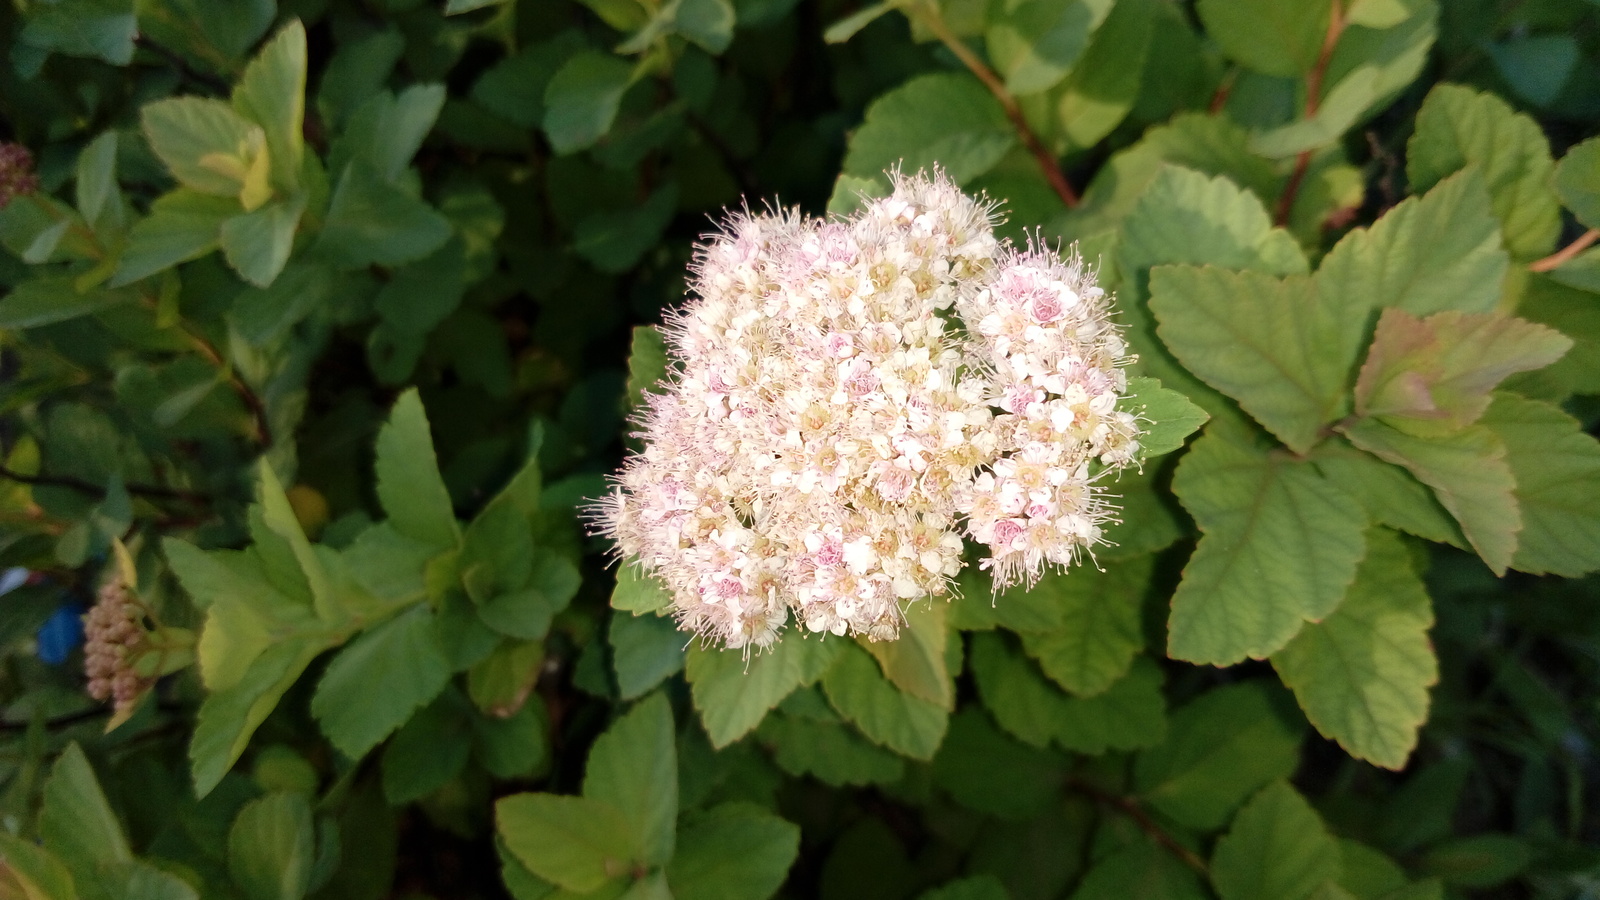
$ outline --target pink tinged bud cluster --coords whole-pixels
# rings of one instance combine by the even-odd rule
[[[85,617],[85,666],[88,679],[87,693],[93,698],[102,701],[111,700],[119,713],[134,706],[154,681],[140,675],[133,667],[134,658],[145,646],[147,633],[142,624],[143,611],[130,595],[128,588],[119,581],[113,580],[100,589],[96,603]]]
[[[649,395],[641,419],[644,450],[628,459],[613,494],[594,509],[601,530],[616,539],[619,551],[669,586],[679,625],[732,648],[771,644],[791,614],[809,631],[895,639],[906,601],[948,595],[962,564],[963,534],[988,547],[997,588],[1037,578],[1047,565],[1064,566],[1099,541],[1108,510],[1096,476],[1134,460],[1139,430],[1133,417],[1114,409],[1124,386],[1124,345],[1109,319],[1108,299],[1079,260],[1065,262],[1037,247],[1021,253],[996,238],[994,211],[938,174],[895,178],[895,190],[847,220],[813,220],[791,213],[737,215],[696,256],[690,288],[696,297],[670,318],[664,332],[678,370],[666,393]]]

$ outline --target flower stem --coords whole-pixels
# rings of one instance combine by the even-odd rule
[[[1315,115],[1320,106],[1324,78],[1334,50],[1345,27],[1346,22],[1340,0],[1334,0],[1331,6],[1329,23],[1318,58],[1306,77],[1306,98],[1304,116],[1308,119]],[[1296,158],[1295,165],[1279,198],[1274,219],[1277,226],[1285,226],[1289,221],[1297,194],[1308,171],[1312,155],[1312,150],[1302,150]]]
[[[1600,239],[1600,229],[1590,229],[1567,246],[1552,254],[1529,264],[1529,270],[1535,272],[1549,272],[1565,264]]]

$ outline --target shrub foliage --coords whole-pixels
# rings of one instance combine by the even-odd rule
[[[585,897],[639,900],[1185,898],[1265,900],[1592,896],[1600,882],[1600,589],[1600,442],[1600,137],[1600,9],[1586,0],[318,0],[31,0],[0,9],[0,246],[0,699],[0,897],[30,900]],[[898,641],[788,633],[758,654],[691,641],[664,612],[670,597],[580,520],[636,438],[626,422],[670,367],[657,324],[682,298],[693,243],[723,208],[776,202],[843,217],[887,192],[893,170],[940,169],[966,191],[1004,201],[1004,238],[1077,248],[1097,272],[1133,354],[1130,404],[1147,424],[1138,467],[1104,477],[1121,510],[1092,563],[998,592],[970,565],[955,598],[907,605]]]

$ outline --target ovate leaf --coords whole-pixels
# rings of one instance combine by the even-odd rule
[[[1429,439],[1419,438],[1374,419],[1363,419],[1344,429],[1345,435],[1358,447],[1386,461],[1406,468],[1420,481],[1432,488],[1440,503],[1455,517],[1471,545],[1497,575],[1511,564],[1522,522],[1514,492],[1515,482],[1506,457],[1506,446],[1494,432],[1480,425],[1470,426],[1458,432]]]
[[[1140,447],[1143,459],[1149,459],[1169,453],[1183,446],[1188,437],[1202,426],[1209,418],[1209,414],[1178,391],[1164,388],[1158,379],[1143,377],[1129,378],[1123,407],[1141,417],[1145,433],[1140,436]]]
[[[1407,146],[1407,173],[1413,192],[1424,193],[1444,178],[1472,165],[1482,176],[1512,257],[1527,259],[1547,254],[1560,229],[1559,206],[1549,186],[1553,169],[1549,147],[1540,126],[1530,116],[1516,112],[1498,96],[1455,85],[1441,84],[1430,92],[1416,116],[1416,129]]]
[[[651,865],[663,865],[673,856],[678,808],[678,769],[672,712],[664,694],[657,692],[634,707],[596,740],[589,755],[583,788],[584,796],[612,805],[628,819],[644,862]]]
[[[315,247],[333,261],[346,267],[355,268],[373,264],[394,266],[422,259],[439,248],[449,238],[452,229],[449,221],[427,204],[397,185],[386,182],[368,163],[357,161],[345,168],[335,188],[324,225]]]
[[[897,641],[864,641],[860,643],[878,662],[885,676],[900,690],[948,709],[954,708],[954,686],[946,663],[946,646],[950,633],[947,624],[948,605],[938,600],[909,605],[904,612],[905,623]]]
[[[1221,900],[1304,900],[1325,883],[1336,881],[1340,873],[1339,845],[1310,804],[1285,782],[1276,782],[1263,789],[1239,812],[1228,834],[1218,841],[1211,867],[1211,880]]]
[[[1366,514],[1357,500],[1325,481],[1310,463],[1251,447],[1245,440],[1212,426],[1179,465],[1173,488],[1201,529],[1202,537],[1173,596],[1168,650],[1175,658],[1216,665],[1230,665],[1247,658],[1264,658],[1284,646],[1308,620],[1320,620],[1338,607],[1365,551]]]
[[[728,803],[688,822],[683,829],[677,854],[665,869],[673,900],[766,900],[779,890],[799,852],[800,828],[755,807]]]
[[[1600,138],[1592,138],[1571,148],[1556,167],[1554,179],[1554,187],[1564,205],[1584,224],[1592,228],[1600,228]]]
[[[112,287],[129,284],[179,264],[199,257],[219,247],[222,223],[242,211],[236,200],[180,188],[159,197],[152,205],[150,215],[132,225],[117,271],[109,282]]]
[[[1091,36],[1106,18],[1114,4],[1108,0],[1024,0],[999,5],[990,13],[986,35],[987,50],[998,71],[1006,80],[1006,88],[1014,94],[1025,95],[1048,90],[1064,78],[1085,51]]]
[[[303,123],[305,100],[307,57],[306,32],[299,20],[292,20],[261,51],[246,68],[232,96],[233,107],[244,117],[262,126],[271,159],[271,172],[273,183],[287,192],[298,186],[304,153]]]
[[[990,170],[1016,142],[1015,132],[998,102],[977,80],[962,72],[921,75],[879,96],[866,110],[864,121],[850,139],[842,174],[883,182],[884,171],[898,164],[907,173],[940,165],[957,184],[963,184]]]
[[[151,148],[181,184],[194,190],[220,196],[238,197],[244,191],[262,162],[267,161],[269,152],[263,128],[240,115],[224,101],[194,97],[181,97],[162,100],[144,106],[141,112],[144,133]]]
[[[250,900],[295,900],[304,896],[310,884],[316,848],[312,812],[307,797],[302,793],[281,791],[269,794],[246,804],[235,820],[228,836],[228,865],[235,882]]]
[[[613,615],[608,636],[612,649],[613,665],[620,694],[624,700],[641,696],[684,667],[685,647],[690,637],[677,629],[671,618],[652,615]]]
[[[269,287],[276,279],[288,261],[300,219],[305,207],[305,199],[302,194],[291,198],[266,204],[250,212],[231,217],[222,223],[220,229],[220,245],[230,266],[246,281],[261,288]]]
[[[1447,309],[1473,313],[1491,312],[1498,303],[1509,257],[1502,247],[1498,223],[1483,178],[1474,168],[1445,178],[1424,195],[1407,199],[1383,215],[1370,229],[1351,231],[1330,251],[1315,274],[1318,287],[1334,303],[1363,303],[1370,309],[1395,306],[1420,317]]]
[[[797,688],[815,682],[832,663],[845,642],[791,634],[763,652],[746,656],[740,651],[691,646],[686,661],[686,676],[691,686],[694,703],[713,746],[720,748],[731,743],[756,727],[771,709]]]
[[[38,834],[52,852],[77,873],[93,873],[102,866],[125,863],[133,858],[121,826],[107,801],[88,759],[76,742],[71,742],[55,762],[44,784]]]
[[[1281,3],[1274,0],[1200,0],[1195,7],[1207,32],[1230,57],[1247,67],[1265,74],[1288,78],[1298,77],[1310,71],[1316,63],[1330,24],[1331,0],[1309,0],[1305,2]]]
[[[586,49],[570,57],[549,81],[544,97],[545,107],[543,127],[556,154],[568,154],[592,146],[610,130],[623,95],[632,82],[633,70],[629,64],[609,53]]]
[[[426,413],[416,390],[411,388],[401,395],[377,439],[376,463],[377,493],[392,526],[402,534],[440,549],[455,546],[461,538],[448,492],[439,472]]]
[[[1405,765],[1428,711],[1428,688],[1438,680],[1438,665],[1427,633],[1433,622],[1432,603],[1421,580],[1413,568],[1406,546],[1391,532],[1377,531],[1368,536],[1369,551],[1343,604],[1324,621],[1309,624],[1271,660],[1286,685],[1294,690],[1309,719],[1324,735],[1339,742],[1351,755],[1397,771]]]
[[[1512,565],[1522,571],[1577,577],[1600,568],[1600,480],[1600,443],[1585,433],[1578,422],[1554,406],[1506,394],[1497,394],[1482,422],[1496,434],[1507,448],[1507,460],[1515,480],[1515,496],[1524,521]]]
[[[1556,361],[1572,347],[1572,340],[1547,327],[1513,317],[1445,311],[1421,319],[1399,309],[1386,309],[1380,317],[1372,344],[1356,384],[1355,402],[1358,415],[1385,416],[1395,426],[1424,433],[1455,430],[1476,421],[1489,406],[1491,391],[1510,374],[1539,369]]]
[[[618,568],[616,585],[611,598],[611,604],[614,609],[639,615],[660,610],[670,605],[672,601],[671,594],[658,578],[642,571],[638,565],[623,562]]]
[[[1151,572],[1153,557],[1122,560],[1100,572],[1084,566],[1063,574],[1049,573],[1032,590],[1051,590],[1062,612],[1061,627],[1048,631],[1022,633],[1023,646],[1052,680],[1074,695],[1091,696],[1102,692],[1123,676],[1144,643],[1141,625],[1141,605]]]
[[[503,798],[495,804],[497,830],[512,854],[536,875],[568,890],[581,893],[593,892],[610,880],[629,873],[638,850],[631,825],[624,813],[607,803],[589,798],[526,793]]]
[[[1312,279],[1302,276],[1280,280],[1259,272],[1231,272],[1215,268],[1164,266],[1151,270],[1150,307],[1159,321],[1157,332],[1179,361],[1214,387],[1237,400],[1242,408],[1297,453],[1306,453],[1319,438],[1323,426],[1346,413],[1348,382],[1365,332],[1367,313],[1360,305],[1319,293]]]
[[[411,717],[414,712],[437,696],[448,680],[452,669],[436,634],[433,612],[421,605],[367,631],[340,652],[329,665],[312,700],[311,709],[332,743],[351,760],[358,760]]]
[[[839,657],[822,677],[823,689],[831,705],[870,739],[903,755],[925,760],[933,758],[948,725],[948,712],[943,706],[901,691],[883,675],[873,658],[857,646],[846,644],[839,653]]]
[[[1248,268],[1279,275],[1306,273],[1309,269],[1303,253],[1290,233],[1274,226],[1260,199],[1225,176],[1210,177],[1193,169],[1168,164],[1160,170],[1126,219],[1120,250],[1121,268],[1130,273],[1164,263],[1210,264],[1228,268]]]
[[[1266,680],[1252,680],[1211,689],[1171,715],[1167,740],[1139,755],[1134,769],[1135,783],[1141,797],[1157,809],[1191,828],[1210,831],[1221,827],[1238,806],[1265,784],[1292,775],[1297,768],[1304,725],[1285,691]]]

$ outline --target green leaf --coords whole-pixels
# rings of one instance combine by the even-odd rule
[[[1422,860],[1423,869],[1452,884],[1464,888],[1488,889],[1501,885],[1522,873],[1533,860],[1533,852],[1524,838],[1503,834],[1486,833],[1447,840],[1433,846]]]
[[[1408,3],[1409,15],[1391,27],[1378,29],[1355,26],[1345,27],[1324,71],[1322,98],[1312,115],[1260,133],[1251,140],[1252,149],[1266,156],[1280,158],[1332,144],[1401,90],[1412,83],[1424,67],[1437,32],[1438,5],[1432,0]]]
[[[1556,361],[1572,347],[1572,341],[1555,331],[1537,324],[1505,316],[1447,311],[1420,319],[1398,309],[1386,309],[1379,320],[1371,348],[1357,380],[1355,398],[1357,415],[1384,417],[1390,425],[1418,434],[1449,433],[1477,420],[1490,405],[1490,392],[1512,373],[1540,369]]]
[[[305,101],[307,58],[306,35],[304,27],[297,18],[285,25],[273,39],[267,43],[245,69],[231,99],[234,109],[263,128],[271,160],[271,180],[280,190],[291,191],[298,187],[304,154],[303,122]]]
[[[1141,900],[1203,900],[1208,896],[1194,871],[1186,866],[1165,848],[1147,840],[1134,842],[1099,860],[1083,879],[1069,900],[1128,900],[1135,897]]]
[[[1044,747],[1052,741],[1075,752],[1099,756],[1110,748],[1126,750],[1159,744],[1165,733],[1165,710],[1160,691],[1161,675],[1155,666],[1136,662],[1125,676],[1095,696],[1082,698],[1070,697],[1044,677],[1032,662],[1006,645],[998,635],[982,634],[973,637],[970,663],[986,706],[1003,728],[1035,747]]]
[[[713,55],[721,55],[731,43],[736,17],[734,5],[728,0],[677,0],[671,24],[675,32]]]
[[[344,135],[334,144],[329,160],[329,171],[344,172],[353,162],[368,167],[382,182],[395,185],[437,120],[446,99],[445,86],[437,84],[411,85],[397,94],[381,91],[368,98],[354,113]]]
[[[1467,543],[1457,524],[1428,488],[1403,468],[1381,461],[1337,437],[1321,443],[1311,457],[1320,473],[1332,483],[1361,501],[1371,519],[1380,524],[1434,541],[1465,548]]]
[[[1600,138],[1592,138],[1572,147],[1556,166],[1553,185],[1562,202],[1580,222],[1591,228],[1600,228]]]
[[[307,797],[299,792],[275,792],[250,802],[240,811],[228,835],[228,866],[235,882],[250,900],[301,900],[309,888],[315,852],[315,839],[312,812]]]
[[[1360,305],[1319,293],[1312,279],[1302,276],[1280,280],[1259,272],[1230,272],[1215,268],[1163,266],[1151,270],[1150,308],[1159,321],[1157,333],[1181,363],[1209,384],[1237,400],[1242,408],[1297,453],[1306,453],[1320,438],[1323,426],[1348,412],[1347,386],[1366,330],[1366,311]]]
[[[686,823],[680,836],[678,852],[665,870],[674,900],[765,900],[778,892],[798,854],[801,830],[788,822],[756,808],[738,804],[724,804]]]
[[[1253,680],[1210,689],[1171,715],[1166,741],[1140,754],[1134,767],[1134,781],[1142,800],[1191,829],[1206,831],[1219,829],[1246,798],[1269,782],[1291,776],[1298,767],[1304,725],[1285,692],[1267,680]]]
[[[933,758],[948,725],[948,712],[942,706],[901,691],[885,678],[871,655],[854,645],[847,644],[839,653],[839,657],[822,676],[823,690],[832,706],[872,741],[909,757],[926,760]]]
[[[81,292],[76,288],[74,276],[46,276],[22,282],[0,298],[0,329],[19,330],[57,323],[92,314],[133,300],[136,296],[132,291],[94,288]]]
[[[508,0],[446,0],[445,15],[455,15],[505,3]]]
[[[885,677],[900,690],[949,710],[954,708],[955,690],[945,657],[950,633],[947,623],[948,605],[940,600],[931,600],[926,603],[909,604],[903,611],[904,624],[899,638],[893,641],[858,641],[878,662]]]
[[[1048,90],[1066,77],[1087,47],[1091,36],[1103,23],[1113,7],[1111,0],[1022,0],[997,5],[989,17],[986,35],[986,49],[998,73],[1005,78],[1007,90],[1016,95],[1026,95]]]
[[[219,246],[223,222],[240,213],[240,208],[236,200],[179,188],[160,197],[152,204],[150,215],[134,223],[117,269],[109,283],[112,287],[123,286],[211,252]]]
[[[301,638],[273,643],[252,662],[234,685],[210,694],[201,706],[189,751],[196,795],[202,799],[216,786],[245,749],[252,734],[305,669],[329,644]]]
[[[533,873],[568,890],[586,894],[629,872],[639,850],[631,824],[624,813],[607,803],[589,798],[527,793],[501,798],[495,805],[497,829],[511,853]]]
[[[241,116],[225,102],[209,98],[181,97],[161,100],[144,106],[141,111],[143,129],[150,147],[182,185],[202,193],[246,199],[245,193],[259,191],[256,182],[271,159],[263,128]],[[245,203],[250,209],[259,204]]]
[[[619,693],[624,700],[641,696],[685,666],[685,647],[690,637],[677,629],[671,618],[652,615],[612,615],[608,634]]]
[[[1172,488],[1201,528],[1202,536],[1173,597],[1168,649],[1173,658],[1216,665],[1230,665],[1248,658],[1263,658],[1283,647],[1307,621],[1321,620],[1338,607],[1364,553],[1365,512],[1358,502],[1323,479],[1310,463],[1252,447],[1242,439],[1212,425],[1179,464]]]
[[[907,173],[941,166],[953,181],[963,185],[990,170],[1016,143],[1016,134],[999,103],[977,80],[962,72],[920,75],[881,95],[867,107],[862,125],[851,136],[841,174],[863,178],[885,185],[884,171],[898,164]]]
[[[402,534],[440,549],[456,546],[462,540],[449,494],[439,473],[428,420],[418,392],[413,388],[402,394],[378,436],[375,466],[378,498],[388,516],[391,525]]]
[[[847,42],[865,27],[896,8],[896,0],[885,0],[861,8],[847,16],[834,22],[823,32],[823,38],[826,43],[834,44]]]
[[[658,244],[662,234],[677,209],[678,189],[676,182],[669,182],[653,192],[643,203],[619,212],[599,212],[582,219],[574,229],[572,249],[601,272],[618,273],[633,268],[646,253]]]
[[[642,862],[661,866],[673,857],[678,809],[678,769],[672,712],[664,694],[657,692],[635,706],[596,739],[589,756],[583,786],[583,796],[606,803],[620,811],[629,822]]]
[[[0,834],[0,857],[4,858],[7,876],[20,886],[22,893],[16,900],[79,900],[74,886],[72,874],[62,862],[41,846],[6,832]]]
[[[1515,497],[1524,522],[1512,565],[1520,571],[1574,578],[1600,568],[1600,521],[1595,511],[1600,508],[1600,445],[1573,419],[1554,406],[1502,393],[1496,395],[1483,421],[1507,447],[1507,460],[1515,480]]]
[[[797,688],[816,682],[831,665],[845,642],[791,634],[763,652],[747,656],[739,650],[712,649],[691,644],[686,657],[686,676],[691,686],[694,703],[714,747],[720,748],[728,745],[756,727],[771,709]]]
[[[905,775],[904,761],[892,752],[874,745],[828,711],[828,719],[778,713],[767,717],[756,731],[757,739],[772,750],[774,761],[786,772],[795,776],[811,776],[834,787],[895,783]]]
[[[1472,165],[1482,176],[1511,255],[1519,259],[1536,258],[1548,253],[1560,230],[1559,206],[1549,187],[1553,169],[1549,146],[1539,125],[1531,117],[1516,112],[1498,96],[1443,83],[1430,92],[1416,116],[1416,129],[1407,145],[1407,174],[1413,192],[1424,193],[1444,178]]]
[[[1368,553],[1345,600],[1334,613],[1322,621],[1309,624],[1271,660],[1286,685],[1293,689],[1308,717],[1324,736],[1334,739],[1352,755],[1390,769],[1401,770],[1415,745],[1428,711],[1428,688],[1438,680],[1438,666],[1427,632],[1434,622],[1431,601],[1403,543],[1394,534],[1381,531],[1368,535]]]
[[[133,4],[127,0],[58,0],[51,3],[31,4],[27,9],[25,24],[17,35],[18,44],[28,47],[72,56],[100,59],[117,66],[126,66],[131,62],[138,30]]]
[[[539,127],[545,112],[544,95],[550,80],[565,61],[586,45],[580,33],[574,30],[560,32],[548,40],[530,45],[517,54],[503,59],[485,72],[472,87],[471,96],[473,100],[514,124],[529,129]]]
[[[1123,407],[1141,416],[1147,430],[1140,438],[1141,458],[1147,460],[1169,453],[1182,447],[1189,436],[1200,428],[1209,418],[1209,414],[1178,391],[1164,388],[1158,379],[1142,377],[1129,378]]]
[[[387,325],[407,334],[425,335],[457,309],[467,286],[464,243],[459,240],[450,240],[430,256],[397,270],[372,301],[374,309]]]
[[[918,900],[1009,900],[1010,896],[1001,880],[993,874],[984,874],[953,880],[919,895]]]
[[[1123,271],[1131,273],[1164,263],[1210,264],[1226,268],[1251,268],[1279,276],[1308,272],[1308,264],[1296,241],[1287,231],[1273,227],[1267,211],[1259,199],[1224,176],[1209,177],[1198,171],[1171,164],[1161,168],[1126,218],[1118,260]]]
[[[71,871],[87,876],[103,867],[126,863],[134,858],[122,829],[103,792],[92,768],[76,741],[69,743],[53,765],[43,787],[38,829],[40,838]]]
[[[1444,178],[1423,196],[1408,198],[1382,216],[1370,229],[1353,231],[1340,240],[1324,259],[1315,276],[1319,289],[1334,302],[1348,303],[1353,298],[1370,308],[1397,307],[1420,317],[1449,309],[1477,314],[1495,310],[1508,264],[1488,191],[1475,168]]]
[[[1279,781],[1265,787],[1238,814],[1228,834],[1219,840],[1211,864],[1211,879],[1221,900],[1304,900],[1321,885],[1338,879],[1341,868],[1339,844],[1328,832],[1317,812],[1287,783]]]
[[[1141,622],[1142,601],[1152,573],[1153,557],[1149,556],[1112,563],[1102,573],[1084,566],[1064,574],[1048,573],[1033,590],[1052,590],[1062,614],[1060,627],[1047,632],[1024,632],[1021,636],[1026,653],[1038,661],[1045,674],[1064,689],[1080,697],[1099,694],[1123,677],[1144,644]]]
[[[629,408],[634,409],[642,405],[645,393],[661,393],[665,390],[664,383],[669,374],[670,365],[662,333],[657,325],[634,326],[629,357],[629,374],[626,388]]]
[[[1159,9],[1157,0],[1117,0],[1106,19],[1090,38],[1088,45],[1060,88],[1055,110],[1059,133],[1074,147],[1092,147],[1121,124],[1132,110],[1140,92]]]
[[[107,131],[88,143],[80,153],[78,158],[75,191],[78,210],[85,222],[94,225],[104,212],[120,220],[122,202],[117,186],[115,169],[118,149],[117,131]]]
[[[335,287],[335,274],[327,264],[309,260],[296,260],[286,266],[268,288],[246,288],[235,296],[231,317],[232,323],[244,340],[257,347],[266,347],[278,342],[298,323],[327,303]]]
[[[451,692],[447,691],[438,700],[421,710],[400,728],[385,747],[381,759],[381,777],[384,797],[394,806],[411,803],[436,791],[460,773],[468,761],[472,748],[470,743],[460,738],[468,723]]]
[[[253,211],[229,218],[220,225],[220,244],[227,261],[244,280],[264,289],[273,283],[288,261],[305,202],[302,194],[292,198],[267,204]]]
[[[932,765],[932,780],[961,805],[976,811],[1010,820],[1033,819],[1059,803],[1059,792],[1066,778],[1064,761],[1055,752],[1026,745],[1001,732],[977,706],[969,705],[952,717],[949,732]]]
[[[345,169],[333,193],[330,207],[315,248],[332,261],[350,269],[374,264],[396,266],[422,259],[441,247],[452,232],[450,222],[427,204],[400,187],[386,181],[368,164],[357,161]]]
[[[1470,426],[1456,433],[1427,439],[1419,438],[1373,419],[1363,419],[1342,430],[1353,444],[1383,460],[1407,468],[1417,479],[1432,488],[1439,502],[1454,516],[1473,548],[1496,573],[1503,573],[1511,563],[1522,521],[1514,491],[1516,484],[1506,457],[1506,446],[1494,432],[1480,425]]]
[[[333,745],[352,760],[358,760],[441,692],[452,671],[435,631],[434,615],[426,606],[417,607],[367,631],[336,655],[320,681],[310,708]],[[382,690],[374,690],[373,685],[382,685]]]
[[[1208,34],[1228,56],[1249,68],[1268,75],[1290,78],[1306,75],[1316,64],[1330,23],[1332,0],[1311,0],[1307,2],[1281,3],[1274,0],[1199,0],[1195,8]]]
[[[623,95],[633,81],[633,67],[611,54],[592,50],[583,50],[571,56],[551,78],[544,94],[545,109],[543,126],[553,150],[560,156],[591,147],[610,131]]]
[[[671,605],[672,599],[670,592],[655,576],[646,573],[636,564],[625,562],[618,566],[616,586],[610,601],[614,609],[640,615],[661,610]]]

